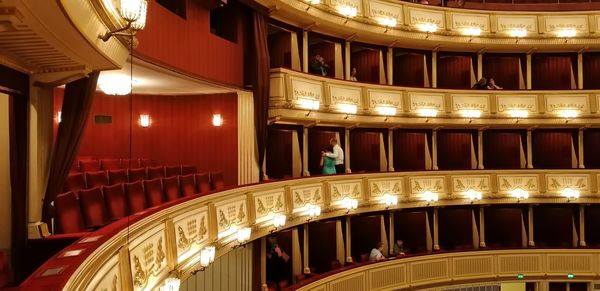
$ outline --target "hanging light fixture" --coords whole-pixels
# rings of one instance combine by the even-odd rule
[[[122,28],[111,31],[108,31],[104,34],[99,36],[99,38],[106,42],[114,35],[120,35],[129,36],[133,35],[137,31],[144,29],[146,24],[146,20],[147,8],[148,4],[147,0],[120,0],[119,11],[120,17],[127,22],[126,26]],[[126,31],[130,29],[133,31],[130,33],[123,33],[121,32]]]
[[[389,194],[390,193],[386,193],[382,195],[380,199],[381,203],[385,204],[387,206],[385,207],[396,206],[398,203],[398,196]]]

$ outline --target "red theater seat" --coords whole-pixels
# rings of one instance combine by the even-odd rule
[[[80,172],[79,163],[78,161],[74,161],[70,170],[70,173],[75,173]]]
[[[195,177],[197,189],[196,188],[196,193],[203,194],[205,194],[211,191],[210,179],[208,173],[204,173],[202,174],[196,174]]]
[[[195,175],[191,174],[183,176],[179,176],[179,182],[181,186],[181,194],[182,192],[184,196],[189,196],[197,193],[196,188],[196,186],[194,180],[194,176]]]
[[[130,183],[147,179],[147,175],[146,168],[140,168],[136,169],[129,169],[128,172],[128,178]]]
[[[179,185],[178,177],[172,177],[168,178],[163,178],[162,181],[164,192],[166,197],[168,201],[172,201],[177,199],[181,197],[181,195]]]
[[[119,159],[102,159],[101,161],[100,159],[101,169],[104,170],[117,170],[121,169],[121,164]]]
[[[108,183],[108,179],[105,171],[98,171],[96,172],[87,172],[85,173],[87,188],[92,188],[104,186],[110,185]]]
[[[124,168],[120,170],[109,170],[108,173],[108,177],[109,185],[114,185],[128,182],[127,172]]]
[[[165,169],[165,177],[171,177],[181,175],[181,166],[166,166]]]
[[[154,166],[154,161],[151,159],[141,159],[139,160],[140,166],[141,167],[150,167]]]
[[[83,216],[86,228],[97,228],[107,223],[107,213],[101,188],[97,187],[92,189],[84,190],[80,191],[78,195]]]
[[[181,168],[181,174],[184,175],[195,174],[197,173],[197,169],[196,166],[192,165],[182,165]]]
[[[60,233],[75,233],[84,231],[84,223],[82,215],[79,202],[74,192],[69,192],[61,194],[56,197],[55,204],[57,224]]]
[[[153,207],[161,205],[164,201],[162,187],[161,183],[161,179],[154,179],[152,180],[145,180],[144,183],[144,187],[149,207]]]
[[[152,179],[163,178],[164,176],[164,167],[159,166],[157,167],[148,167],[147,170],[148,175],[148,179]]]
[[[219,172],[215,173],[210,173],[210,177],[211,189],[214,190],[221,190],[225,188],[224,178],[223,177],[223,173]]]
[[[80,171],[83,172],[93,172],[102,170],[100,168],[100,166],[99,161],[95,160],[81,160],[79,161]]]
[[[81,173],[72,173],[74,174],[69,174],[65,182],[64,189],[66,191],[72,191],[75,193],[78,191],[86,188],[85,179],[83,174]]]
[[[124,169],[136,169],[141,167],[139,159],[121,159],[121,167]]]
[[[125,188],[126,190],[128,203],[131,213],[135,213],[140,212],[146,209],[146,195],[145,197],[142,181],[137,181],[137,182],[125,184]]]
[[[126,196],[124,191],[123,184],[118,184],[116,185],[103,187],[104,198],[106,205],[107,209],[108,219],[112,220],[116,220],[124,217],[128,215],[127,202]]]

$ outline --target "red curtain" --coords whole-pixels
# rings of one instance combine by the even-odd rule
[[[405,211],[394,212],[394,231],[395,239],[403,240],[404,246],[409,250],[405,253],[413,254],[422,253],[427,251],[427,227],[426,222],[427,216],[427,212],[423,211],[412,211],[409,210]],[[430,221],[431,226],[434,221]]]
[[[533,160],[533,164],[534,168],[545,169],[559,168],[564,169],[572,168],[572,133],[563,131],[546,131],[539,130],[533,132],[532,140]]]
[[[320,54],[324,59],[324,61],[328,64],[329,68],[327,77],[335,78],[335,47],[334,43],[329,41],[325,41],[317,37],[312,36],[312,40],[319,42],[311,45],[310,44],[309,51],[309,66],[310,68],[310,63],[313,59],[316,54]]]
[[[597,76],[600,76],[600,53],[584,53],[583,56],[583,89],[600,89],[600,81]]]
[[[44,221],[49,221],[50,217],[50,205],[61,191],[64,182],[71,168],[79,149],[79,148],[95,94],[99,72],[93,71],[90,76],[67,84],[65,89],[64,98],[62,109],[62,121],[59,126],[55,144],[53,150],[45,196],[43,202],[43,217]]]
[[[516,169],[520,168],[521,133],[516,132],[485,131],[483,137],[483,156],[485,169]]]
[[[572,71],[576,81],[577,77],[576,62],[573,64],[571,55],[559,54],[534,54],[532,60],[532,89],[537,90],[567,90],[571,89],[571,85]]]
[[[444,250],[467,249],[473,248],[472,231],[472,209],[468,208],[441,208],[437,211],[439,215],[438,219],[439,227],[438,226],[440,248]]]
[[[439,131],[437,135],[437,148],[438,166],[440,170],[453,169],[471,169],[471,147],[472,135],[471,133],[448,131]]]
[[[331,262],[337,260],[336,255],[336,220],[328,221],[310,223],[309,227],[309,257],[310,267],[315,269],[315,273],[323,273],[330,270]]]
[[[573,220],[575,209],[569,207],[547,206],[539,206],[534,209],[534,239],[537,247],[553,247],[570,248],[573,244]]]
[[[379,63],[380,65],[379,51],[370,49],[364,49],[359,51],[353,52],[351,54],[351,70],[356,67],[357,71],[357,78],[359,82],[374,83],[379,83],[380,72]]]
[[[394,161],[394,171],[425,170],[425,149],[426,133],[401,131],[397,129],[394,133],[393,143]]]
[[[589,248],[600,248],[600,231],[595,231],[600,223],[600,205],[589,205],[591,206],[586,206],[585,211],[585,227],[586,231],[585,234],[586,238],[585,240]]]
[[[358,173],[361,172],[380,172],[380,133],[363,131],[357,130],[353,130],[350,135],[350,159],[352,172]]]
[[[262,166],[264,161],[267,138],[267,125],[268,113],[269,91],[270,68],[267,36],[268,26],[268,16],[263,15],[256,11],[252,11],[253,43],[252,47],[254,56],[251,61],[253,70],[252,78],[255,119],[255,127],[257,143],[258,159],[258,164],[261,172],[260,177],[262,179],[264,175],[262,171]]]
[[[337,131],[340,135],[340,145],[344,150],[344,136],[343,129],[333,128],[323,128],[315,127],[309,129],[308,138],[308,164],[311,175],[321,175],[321,169],[320,164],[321,152],[330,144],[330,139],[335,137]]]
[[[472,56],[466,55],[444,54],[438,54],[437,67],[437,88],[460,89],[471,89],[471,83]]]
[[[399,86],[420,87],[424,87],[424,77],[425,69],[424,59],[425,53],[402,52],[404,51],[396,52],[393,59],[393,84]]]
[[[520,71],[522,63],[520,64],[521,56],[508,56],[497,54],[483,54],[483,76],[487,78],[494,78],[496,84],[508,90],[518,90],[521,77],[522,77]]]
[[[589,129],[584,132],[584,164],[586,168],[600,168],[600,152],[598,149],[600,146],[600,129]]]
[[[516,248],[522,246],[522,234],[520,226],[522,223],[522,209],[513,207],[486,207],[484,212],[485,220],[484,218],[486,234],[485,232],[485,240],[488,247],[497,248]],[[505,227],[508,225],[513,227]]]
[[[267,154],[266,167],[267,175],[271,178],[279,179],[292,177],[293,173],[292,162],[293,164],[292,147],[292,131],[288,130],[270,128],[269,130],[267,146]]]
[[[370,216],[357,216],[351,218],[351,254],[355,262],[361,262],[361,255],[369,255],[370,252],[381,239],[380,215],[372,215]],[[388,243],[384,241],[384,243]]]
[[[268,36],[268,46],[270,61],[270,68],[291,68],[291,36],[290,32],[284,31],[278,31],[269,35]]]

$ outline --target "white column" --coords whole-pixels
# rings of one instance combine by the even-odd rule
[[[263,236],[260,240],[260,245],[259,243],[260,251],[260,270],[261,290],[265,291],[269,290],[268,289],[266,282],[266,255],[267,257],[266,249],[267,245],[266,236]]]
[[[256,183],[259,181],[260,169],[256,159],[257,152],[256,147],[256,143],[247,141],[255,139],[254,112],[254,104],[252,92],[242,91],[237,91],[238,99],[238,119],[237,123],[238,127],[238,137],[237,141],[238,147],[238,184],[240,185]]]
[[[438,222],[438,209],[436,206],[433,210],[433,248],[435,251],[440,250],[439,241]]]
[[[389,231],[388,229],[389,237],[389,241],[388,245],[389,253],[392,254],[394,249],[393,247],[395,243],[395,239],[394,222],[394,216],[395,212],[394,211],[390,211],[389,214],[388,219],[389,217]],[[393,254],[396,255],[398,254]]]
[[[478,169],[484,169],[483,158],[483,129],[479,129],[478,132],[478,142],[477,149],[478,149],[477,153],[478,165]]]
[[[483,58],[483,53],[478,53],[477,56],[477,81],[483,78],[483,63],[482,56]]]
[[[350,162],[351,164],[350,157],[350,130],[347,128],[345,128],[345,144],[344,155],[345,163],[346,173],[351,173],[351,167]]]
[[[308,31],[303,30],[302,47],[302,70],[304,73],[308,73],[309,64],[308,39]]]
[[[583,84],[584,86],[583,79],[583,52],[579,51],[577,57],[577,75],[578,79],[577,86],[578,89],[583,89]]]
[[[535,246],[534,237],[534,225],[533,210],[533,206],[530,205],[528,208],[528,222],[529,226],[528,233],[528,244],[530,247],[534,247]]]
[[[345,224],[346,230],[346,235],[345,239],[346,243],[345,245],[346,255],[346,262],[351,263],[353,262],[353,259],[351,255],[351,221],[349,216],[346,216]]]
[[[292,230],[292,259],[293,263],[292,266],[292,270],[294,277],[298,275],[302,274],[302,265],[301,248],[300,244],[298,227],[294,227]]]
[[[393,141],[393,131],[394,130],[390,129],[388,131],[388,171],[393,172],[394,170],[394,160]]]
[[[587,245],[585,239],[585,207],[584,205],[580,205],[579,210],[579,246],[584,247],[588,246]]]
[[[437,88],[437,51],[433,51],[432,54],[432,59],[431,64],[432,62],[431,80],[431,87],[433,88]]]
[[[533,168],[532,159],[532,131],[533,130],[529,129],[527,131],[527,158],[527,167],[528,169],[532,169]]]
[[[532,56],[529,52],[526,56],[526,89],[530,90],[531,88],[532,90]]]
[[[579,168],[585,168],[584,161],[584,128],[579,128],[578,133],[578,160]]]
[[[0,93],[0,142],[0,169],[0,193],[3,193],[0,196],[0,224],[5,226],[0,229],[0,252],[6,255],[10,255],[11,245],[11,207],[10,154],[9,134],[9,115],[10,109],[9,102],[11,97],[4,93]],[[34,216],[35,221],[41,221],[41,211],[42,207],[41,200],[42,196],[38,196],[40,203],[35,204],[36,217]],[[31,209],[33,207],[30,200],[29,205],[30,210],[29,215],[30,226],[32,214]],[[39,234],[37,226],[33,229]],[[41,237],[41,234],[36,236]]]
[[[433,170],[439,170],[437,160],[437,130],[435,129],[433,129],[432,134],[432,161],[433,167],[432,165]]]
[[[304,274],[310,274],[311,272],[309,262],[309,224],[305,222],[303,229],[303,258]]]
[[[387,84],[389,85],[393,85],[393,61],[394,57],[393,52],[393,47],[388,47],[387,54]]]
[[[351,43],[350,41],[346,41],[345,44],[345,50],[344,69],[344,75],[346,80],[350,80],[351,66]]]
[[[308,164],[308,132],[309,132],[307,127],[303,127],[303,143],[302,158],[303,176],[310,176],[310,174]]]
[[[486,246],[485,239],[485,215],[484,208],[485,207],[481,206],[479,208],[479,228],[480,242],[479,246],[483,248],[487,247]]]

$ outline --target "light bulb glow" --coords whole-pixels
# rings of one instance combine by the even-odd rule
[[[139,118],[139,123],[141,127],[145,128],[149,127],[151,123],[151,119],[149,115],[147,114],[141,114]]]
[[[563,196],[570,199],[576,199],[580,197],[580,191],[577,191],[579,190],[568,187],[566,188],[565,188],[560,191],[562,196]]]
[[[236,238],[238,242],[239,243],[241,244],[245,242],[250,238],[251,234],[251,228],[247,227],[243,227],[243,228],[238,229],[236,233]]]
[[[572,118],[576,118],[578,115],[578,111],[573,109],[564,109],[566,110],[561,110],[559,111],[559,115],[563,118],[567,119]]]
[[[509,31],[509,34],[511,37],[520,38],[527,36],[527,30],[525,29],[514,29]]]
[[[299,99],[298,102],[298,106],[303,109],[312,110],[319,110],[320,106],[320,102],[319,100],[305,99]]]
[[[419,23],[421,24],[417,24],[417,29],[423,32],[430,33],[436,32],[438,28],[438,26],[434,23]]]
[[[132,89],[132,85],[138,84],[138,81],[134,79],[132,84],[130,76],[125,75],[121,74],[109,73],[101,73],[98,82],[98,86],[105,94],[110,95],[126,95],[130,93]]]
[[[343,113],[348,114],[356,114],[357,112],[357,105],[353,104],[339,104],[338,106],[338,110]]]
[[[146,24],[147,6],[147,0],[139,0],[137,1],[141,1],[141,3],[139,15],[136,20],[131,23],[131,28],[134,30],[140,30],[144,29]]]
[[[377,21],[383,26],[388,27],[396,27],[397,23],[397,19],[396,18],[384,17],[385,18],[381,18]]]
[[[481,112],[480,110],[468,109],[466,110],[461,110],[460,113],[461,116],[467,118],[478,118],[481,116]]]
[[[206,250],[207,250],[209,255],[209,262],[212,263],[213,263],[215,258],[216,252],[216,247],[214,246],[207,246],[203,249]]]
[[[468,189],[470,190],[466,191],[466,196],[472,201],[477,200],[481,200],[482,198],[482,193],[478,191],[472,189]]]
[[[437,109],[429,108],[422,108],[416,110],[418,116],[427,117],[436,117],[438,113],[438,111]]]
[[[575,37],[577,33],[578,32],[574,29],[572,28],[570,29],[563,29],[559,30],[556,32],[558,37],[563,38],[568,38]]]
[[[340,201],[340,202],[343,208],[348,209],[346,210],[357,209],[358,205],[358,200],[353,198],[345,197]]]
[[[202,249],[200,253],[200,266],[205,268],[206,267],[210,264],[210,251],[206,249]]]
[[[439,200],[439,195],[436,193],[430,192],[432,191],[427,190],[421,194],[423,199],[424,200],[428,202],[435,202]]]
[[[307,204],[307,215],[312,218],[319,216],[320,216],[321,212],[321,207],[318,205],[309,204],[308,206]]]
[[[380,199],[382,203],[389,207],[390,206],[394,205],[394,206],[398,204],[398,196],[389,194],[390,193],[386,193],[382,195]]]
[[[514,118],[527,118],[528,116],[528,112],[527,110],[517,109],[513,109],[507,111],[509,115],[510,116]]]
[[[214,125],[212,126],[219,127],[223,124],[223,120],[221,114],[214,114],[212,119],[212,123]]]
[[[286,216],[282,214],[275,214],[272,219],[272,223],[275,228],[283,226],[286,224]]]
[[[181,281],[179,278],[175,277],[170,277],[166,279],[165,278],[164,285],[159,289],[162,291],[178,291],[180,287]]]
[[[62,111],[58,111],[57,114],[57,115],[56,119],[57,123],[61,123],[62,121]]]
[[[120,13],[121,17],[130,22],[136,21],[137,19],[141,17],[141,14],[144,4],[148,5],[147,4],[145,0],[121,0],[120,3]]]
[[[511,195],[515,198],[520,199],[528,199],[529,197],[529,192],[525,190],[520,188],[516,188],[511,191]]]
[[[308,0],[307,2],[311,5],[316,5],[320,4],[320,0]]]
[[[339,13],[347,18],[351,18],[356,16],[357,14],[357,8],[355,7],[344,5],[338,8]]]
[[[468,36],[479,36],[481,33],[481,29],[476,27],[469,27],[471,28],[466,28],[462,30],[462,34]]]
[[[396,115],[397,110],[395,107],[385,106],[379,106],[374,109],[381,115],[386,116],[392,116]]]

